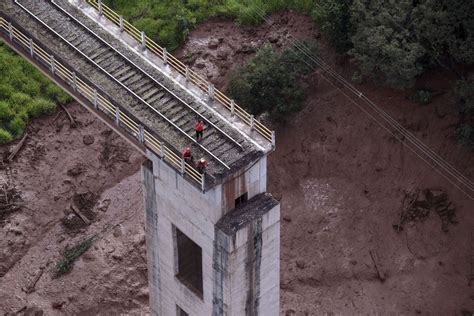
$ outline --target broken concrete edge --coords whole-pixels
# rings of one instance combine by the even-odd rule
[[[234,236],[238,231],[247,226],[256,220],[261,218],[280,204],[270,193],[262,193],[253,197],[245,203],[234,210],[228,213],[217,222],[216,227],[224,234],[230,237]],[[280,219],[278,211],[278,216],[271,216],[266,226],[270,226],[279,221]]]

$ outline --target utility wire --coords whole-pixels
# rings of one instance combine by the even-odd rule
[[[388,113],[378,106],[317,56],[303,43],[297,39],[290,33],[288,34],[291,39],[291,49],[310,69],[315,70],[317,66],[329,75],[350,92],[354,96],[363,101],[387,123],[394,129],[404,137],[404,138],[398,136],[389,128],[366,109],[364,108],[339,86],[320,72],[321,76],[355,105],[388,132],[405,145],[422,160],[426,163],[472,200],[474,200],[472,193],[474,190],[474,182],[468,178],[441,157],[388,114]],[[266,16],[265,10],[257,6],[256,20],[259,16],[271,29],[277,30],[272,20]],[[438,170],[437,166],[443,170]],[[417,150],[422,152],[421,155]],[[412,148],[409,144],[416,148]],[[410,141],[408,143],[404,140]],[[444,171],[447,175],[442,172]]]

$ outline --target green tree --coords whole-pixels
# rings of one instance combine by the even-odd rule
[[[250,112],[256,115],[260,114],[264,112],[268,112],[273,120],[280,122],[284,122],[293,113],[301,109],[304,98],[304,94],[302,86],[298,79],[310,70],[304,63],[291,49],[280,53],[276,51],[270,46],[265,46],[257,52],[255,57],[249,64],[234,71],[231,77],[229,87],[227,92],[235,99],[237,103],[246,106]]]
[[[391,1],[375,0],[371,1],[355,0],[351,9],[351,20],[355,30],[352,40],[354,46],[350,53],[358,64],[363,75],[383,80],[389,85],[398,88],[402,88],[414,84],[414,79],[424,71],[421,59],[426,53],[426,49],[419,43],[414,35],[411,15],[414,9],[412,0]]]
[[[456,63],[467,64],[474,64],[474,1],[454,0],[422,0],[416,7],[413,13],[413,29],[419,43],[425,47],[430,64],[439,65],[450,70],[456,71]]]
[[[350,8],[352,4],[352,0],[319,0],[314,5],[314,7],[311,13],[316,22],[320,25],[322,32],[326,34],[338,53],[346,53],[352,46],[350,35],[352,32],[352,26],[350,18]]]

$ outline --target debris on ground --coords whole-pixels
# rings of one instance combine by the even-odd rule
[[[14,146],[10,154],[7,159],[8,162],[12,162],[15,157],[17,154],[22,148],[23,147],[28,136],[28,132],[27,134],[26,132],[18,144]]]
[[[104,141],[102,142],[102,146],[103,146],[101,151],[99,160],[105,165],[107,169],[112,167],[115,163],[120,162],[125,163],[129,162],[131,153],[129,146],[121,146],[114,143],[115,139],[120,136],[113,134],[111,130],[109,130],[102,133],[104,137]]]
[[[93,211],[93,209],[96,204],[98,199],[97,195],[91,192],[85,192],[83,193],[77,193],[73,196],[70,208],[64,211],[65,215],[61,220],[61,222],[69,231],[74,232],[80,229],[90,225],[93,220],[95,219],[96,215]]]
[[[403,225],[408,222],[424,221],[432,212],[435,212],[440,218],[442,222],[442,230],[447,233],[449,224],[457,224],[456,213],[456,209],[452,202],[449,201],[447,193],[441,189],[426,189],[422,190],[418,189],[414,191],[406,192],[402,204],[402,209],[399,218],[399,223],[392,225],[398,232],[403,229]]]
[[[29,283],[23,288],[22,289],[25,293],[29,294],[35,291],[35,288],[37,283],[41,277],[44,271],[44,267],[40,267],[33,279],[31,279]]]
[[[24,205],[22,202],[21,196],[14,186],[9,183],[5,183],[0,186],[0,223],[2,223],[5,218],[12,213],[17,211],[21,209]]]
[[[67,171],[67,175],[71,177],[76,177],[80,175],[86,171],[86,167],[84,164],[80,163],[79,163],[72,168]]]
[[[381,282],[384,282],[386,279],[386,277],[381,265],[380,260],[379,262],[378,254],[376,250],[370,250],[370,254],[379,279],[380,279]]]

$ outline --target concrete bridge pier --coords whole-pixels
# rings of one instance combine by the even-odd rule
[[[280,208],[278,203],[270,194],[266,193],[266,155],[238,171],[227,176],[204,193],[198,188],[185,179],[174,169],[151,152],[146,152],[149,160],[142,165],[145,201],[146,237],[151,311],[153,315],[279,315],[279,262],[280,240]]]

